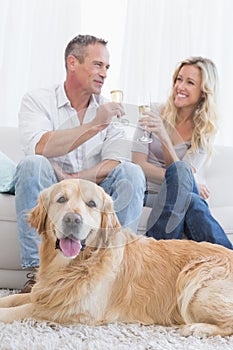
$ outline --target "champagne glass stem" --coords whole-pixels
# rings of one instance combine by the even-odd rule
[[[144,126],[144,129],[143,136],[139,138],[138,137],[138,141],[144,143],[150,143],[152,142],[152,138],[151,138],[146,126]],[[139,107],[139,112],[140,118],[145,117],[146,117],[143,113],[151,111],[150,110],[150,106],[146,105],[142,105],[140,106]]]

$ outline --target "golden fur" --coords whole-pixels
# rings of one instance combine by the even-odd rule
[[[14,294],[0,299],[0,321],[9,322],[31,318],[64,324],[81,323],[95,325],[117,321],[130,323],[155,324],[178,327],[180,332],[186,336],[192,334],[200,336],[223,335],[233,335],[233,251],[217,245],[183,240],[159,240],[136,235],[121,227],[114,211],[111,198],[98,186],[86,180],[65,180],[43,191],[40,195],[38,205],[31,211],[29,220],[32,226],[36,228],[42,237],[40,252],[41,263],[37,276],[37,281],[30,294]],[[82,252],[77,247],[86,240],[86,247]]]

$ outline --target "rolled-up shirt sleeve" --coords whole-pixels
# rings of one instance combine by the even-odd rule
[[[102,152],[101,156],[102,160],[106,160],[108,159],[120,161],[120,162],[125,161],[130,161],[131,159],[131,154],[132,140],[128,139],[123,129],[117,128],[111,125],[108,128],[105,139],[103,143]]]
[[[44,108],[43,103],[39,99],[34,97],[33,94],[28,93],[23,97],[19,113],[19,126],[21,142],[23,150],[26,155],[31,155],[35,154],[35,148],[44,133],[53,129],[51,121],[49,116]]]

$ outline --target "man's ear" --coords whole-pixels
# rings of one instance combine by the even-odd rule
[[[45,189],[40,193],[37,206],[30,211],[29,214],[29,223],[32,227],[36,228],[39,234],[41,234],[45,231],[45,227],[47,216],[47,212],[49,204],[49,189]]]
[[[69,71],[74,71],[77,64],[79,64],[79,62],[75,56],[73,55],[69,55],[67,58],[67,67]]]

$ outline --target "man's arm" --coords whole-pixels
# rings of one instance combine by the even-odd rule
[[[49,131],[44,133],[35,148],[35,153],[42,155],[48,158],[53,157],[58,157],[66,154],[70,152],[88,140],[106,127],[99,125],[100,126],[95,125],[91,122],[71,129],[63,130]]]
[[[49,131],[45,132],[40,139],[35,148],[35,153],[43,155],[48,158],[52,157],[56,157],[64,155],[75,149],[82,144],[94,136],[99,132],[107,127],[111,122],[113,115],[123,115],[124,113],[123,106],[118,103],[110,102],[99,106],[95,118],[91,122],[78,126],[72,129],[63,130]]]
[[[103,161],[97,165],[85,170],[81,170],[81,171],[75,173],[69,174],[63,171],[56,163],[52,163],[54,170],[59,181],[70,178],[79,178],[88,180],[94,182],[98,184],[102,182],[116,166],[120,164],[120,162],[115,160],[105,160]]]

